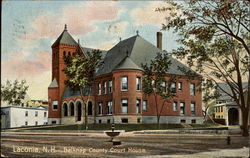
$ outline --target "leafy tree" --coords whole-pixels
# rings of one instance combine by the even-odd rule
[[[202,89],[203,95],[203,100],[202,98],[204,105],[203,103],[203,107],[204,107],[202,111],[204,119],[206,120],[207,116],[211,119],[210,120],[214,122],[212,118],[208,115],[210,113],[208,112],[212,110],[212,109],[215,104],[215,99],[219,98],[222,95],[218,93],[217,89],[218,89],[216,85],[215,84],[214,85],[212,81],[207,79],[203,83]]]
[[[85,129],[87,130],[88,126],[87,109],[87,105],[89,101],[91,95],[93,91],[93,87],[95,79],[95,73],[98,67],[100,67],[102,63],[101,60],[101,51],[97,50],[94,50],[90,53],[86,53],[88,54],[87,58],[83,53],[77,53],[76,56],[68,56],[64,58],[64,61],[66,66],[63,70],[67,77],[67,79],[65,82],[66,86],[67,86],[72,90],[76,90],[80,92],[80,96],[84,104],[84,108],[85,110],[84,114],[85,118]],[[85,96],[87,96],[87,98],[85,101]]]
[[[168,23],[163,24],[162,30],[168,30],[173,29],[175,33],[178,33],[179,41],[180,45],[178,49],[172,51],[178,58],[186,60],[190,67],[195,67],[197,71],[205,77],[213,82],[217,88],[229,95],[237,104],[240,108],[242,113],[242,124],[243,122],[242,133],[243,136],[249,136],[248,129],[248,122],[250,103],[250,46],[250,31],[249,27],[250,21],[250,2],[246,0],[222,0],[215,1],[193,0],[189,1],[176,2],[168,1],[171,7],[158,8],[157,11],[162,12],[169,11],[171,12],[170,17],[167,18]],[[226,91],[217,83],[224,82],[230,87],[232,93]],[[247,88],[248,94],[246,98],[244,98],[244,88],[242,84],[244,80],[248,81],[248,86]]]
[[[21,104],[23,99],[24,99],[29,86],[26,85],[26,80],[22,80],[20,81],[16,80],[12,82],[13,81],[7,80],[5,85],[1,85],[1,100],[3,101],[7,101],[9,105],[19,105]]]
[[[142,64],[142,68],[144,69],[143,74],[143,78],[142,82],[143,86],[143,91],[147,96],[153,95],[155,102],[155,107],[157,118],[157,123],[159,128],[160,120],[160,118],[162,114],[163,109],[167,102],[170,102],[171,98],[176,94],[171,92],[172,92],[170,88],[172,82],[174,82],[175,78],[173,75],[168,81],[166,79],[166,75],[168,70],[171,65],[171,61],[170,61],[168,56],[165,52],[165,54],[157,53],[157,55],[154,60],[151,60],[150,64]],[[161,99],[162,103],[159,102],[159,98]],[[168,82],[169,83],[167,87],[167,82]]]

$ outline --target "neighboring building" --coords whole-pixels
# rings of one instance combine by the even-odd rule
[[[236,103],[229,95],[222,91],[223,90],[218,89],[221,96],[217,99],[216,100],[217,105],[214,106],[214,110],[215,122],[217,118],[218,119],[224,119],[226,125],[242,125],[241,113],[241,109],[240,108]],[[225,91],[230,94],[232,94],[232,93],[229,86],[225,83],[219,83],[219,86]],[[247,83],[243,83],[245,98],[246,104],[247,102],[246,98],[247,94]],[[250,114],[249,116],[249,124],[250,122]]]
[[[121,41],[108,51],[103,51],[103,57],[104,65],[99,68],[96,74],[94,89],[87,106],[88,122],[91,123],[120,123],[157,123],[154,96],[145,96],[142,91],[142,79],[143,71],[141,67],[141,63],[148,63],[155,58],[157,52],[163,52],[161,49],[162,33],[157,33],[157,47],[144,39],[137,33],[137,35]],[[64,83],[66,77],[62,70],[65,67],[63,59],[64,56],[73,56],[77,53],[83,53],[86,58],[92,49],[83,47],[73,39],[73,38],[68,32],[66,26],[64,30],[52,46],[52,81],[48,89],[49,115],[49,124],[82,124],[84,121],[84,107],[78,91],[72,91],[68,88],[66,88]],[[202,112],[202,100],[201,93],[198,89],[201,81],[201,76],[197,75],[194,79],[188,80],[184,73],[177,68],[180,67],[185,67],[186,70],[193,71],[169,55],[172,64],[166,76],[167,81],[171,75],[177,76],[177,81],[172,83],[166,83],[171,85],[172,92],[176,94],[171,103],[167,103],[162,112],[160,123],[203,123]],[[157,102],[162,103],[159,97]]]
[[[6,117],[5,124],[5,128],[11,128],[27,126],[32,126],[43,125],[48,124],[48,109],[44,107],[40,106],[36,107],[28,107],[14,106],[10,106],[8,107],[1,107],[1,111],[2,111],[5,113]]]
[[[48,101],[42,100],[30,100],[28,101],[27,101],[25,106],[30,106],[34,107],[41,106],[48,107]]]
[[[1,109],[1,129],[7,128],[6,127],[6,122],[7,124],[6,117],[6,113],[4,113]]]

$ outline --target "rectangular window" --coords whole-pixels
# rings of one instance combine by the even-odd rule
[[[108,85],[109,93],[112,93],[112,80],[110,80],[109,82],[108,80]]]
[[[36,127],[38,124],[38,122],[36,120],[35,123]]]
[[[128,114],[128,100],[127,99],[123,99],[121,100],[122,106],[122,113],[126,114],[127,112]]]
[[[136,111],[137,115],[139,113],[141,113],[141,99],[137,99],[136,102]]]
[[[38,111],[35,111],[35,117],[39,116],[38,115]]]
[[[136,77],[136,90],[139,91],[141,90],[141,77]]]
[[[185,113],[185,103],[184,102],[180,102],[180,114],[184,115]]]
[[[110,102],[107,102],[107,114],[111,115],[112,113],[112,101],[108,101]]]
[[[163,81],[161,84],[161,91],[166,92],[166,81]]]
[[[105,80],[103,87],[104,91],[103,89],[104,94],[107,94],[107,82]]]
[[[148,107],[148,103],[147,100],[143,100],[143,111],[147,111]]]
[[[173,104],[173,110],[174,112],[178,111],[178,106],[177,108],[178,105],[176,101],[174,101]]]
[[[53,108],[53,110],[57,110],[58,108],[58,101],[54,101],[52,102]]]
[[[195,115],[195,102],[191,102],[191,106],[190,104],[191,108],[190,106],[191,110],[191,115]]]
[[[192,119],[191,122],[192,124],[196,124],[196,120],[194,119]]]
[[[170,89],[171,93],[176,93],[176,83],[175,82],[171,82]]]
[[[28,124],[27,120],[25,123],[26,127]]]
[[[47,113],[45,111],[44,113],[44,117],[47,117]]]
[[[182,91],[182,82],[178,82],[178,90],[181,91]]]
[[[128,89],[128,77],[127,76],[123,76],[122,78],[121,76],[121,90],[123,91],[127,91]]]
[[[101,95],[101,83],[99,83],[98,86],[98,95]]]
[[[180,122],[182,123],[186,123],[186,120],[185,119],[181,119]]]
[[[98,103],[98,114],[101,115],[102,113],[102,103]]]
[[[50,123],[54,124],[57,124],[57,121],[54,120]]]
[[[221,105],[221,112],[223,112],[223,107]]]
[[[27,118],[28,114],[28,111],[25,111],[25,115]]]
[[[121,122],[124,123],[128,123],[128,118],[121,118]]]
[[[193,96],[195,95],[195,85],[196,84],[192,83],[190,85],[190,95]]]

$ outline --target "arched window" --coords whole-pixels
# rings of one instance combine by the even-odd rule
[[[64,116],[68,116],[68,108],[66,103],[64,103],[63,106],[64,112]]]
[[[77,114],[76,112],[77,116],[77,121],[81,121],[82,111],[82,106],[81,102],[77,102],[76,106],[77,104]]]
[[[66,56],[66,52],[64,50],[63,54],[64,58]]]
[[[68,52],[68,56],[71,56],[71,52]]]
[[[74,116],[74,105],[71,101],[70,106],[70,116]]]
[[[93,114],[92,103],[93,102],[88,102],[88,115],[92,115]]]

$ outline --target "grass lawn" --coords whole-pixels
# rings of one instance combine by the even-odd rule
[[[156,130],[175,129],[182,129],[187,128],[187,126],[183,126],[183,124],[160,124],[160,128],[159,129],[157,124],[115,124],[115,130],[135,131],[146,130]],[[54,125],[56,126],[45,127],[33,128],[28,129],[30,130],[84,130],[84,125],[60,125],[62,126]],[[111,125],[113,124],[89,124],[88,126],[88,130],[102,130],[100,131],[107,130],[111,130]],[[190,124],[189,128],[206,128],[218,126],[217,124],[199,124],[201,125],[195,124]]]

